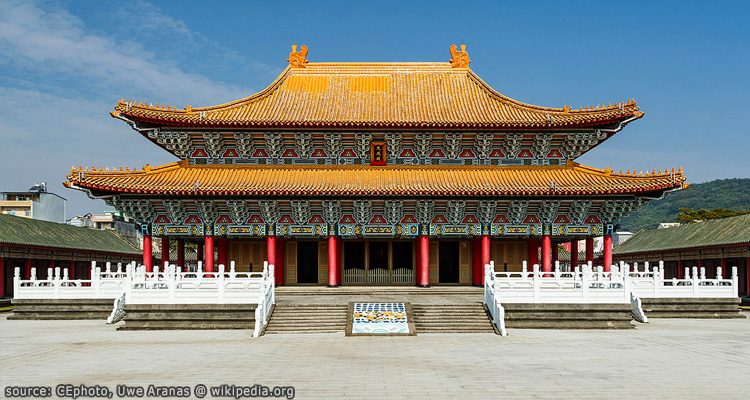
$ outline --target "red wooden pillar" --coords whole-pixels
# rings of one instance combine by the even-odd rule
[[[228,249],[228,239],[223,237],[217,239],[218,255],[218,263],[225,266],[225,270],[229,270]]]
[[[745,276],[746,284],[746,291],[745,295],[750,297],[750,257],[749,255],[746,259],[746,272]]]
[[[278,242],[276,246],[276,264],[274,264],[274,275],[275,285],[283,285],[285,282],[285,239],[277,239]]]
[[[0,256],[0,298],[5,297],[5,265],[4,258]]]
[[[552,261],[551,254],[552,250],[551,235],[543,235],[542,240],[542,261],[541,270],[544,272],[552,272]]]
[[[24,268],[22,276],[23,276],[23,279],[28,280],[31,276],[32,262],[30,258],[27,258],[24,263]]]
[[[417,286],[424,287],[429,287],[429,240],[428,236],[423,234],[418,239],[419,253],[417,270],[418,274],[416,282]]]
[[[336,236],[330,235],[328,238],[328,287],[339,287],[339,282],[338,258],[337,241]]]
[[[165,236],[161,238],[161,264],[160,269],[163,269],[164,267],[165,262],[169,263],[170,261],[170,253],[169,238]]]
[[[676,265],[676,270],[677,268],[676,275],[677,279],[683,279],[685,278],[684,273],[684,268],[682,262],[682,260],[677,260]]]
[[[579,262],[578,257],[578,242],[577,240],[573,240],[570,245],[570,270],[573,271],[575,270],[575,267],[577,267]]]
[[[727,272],[727,265],[726,258],[722,257],[720,261],[720,264],[722,272],[722,278],[727,278],[731,277],[731,272],[730,274],[728,270]]]
[[[206,235],[204,239],[205,249],[205,272],[214,272],[214,236],[210,235]]]
[[[177,265],[183,269],[184,272],[185,270],[185,246],[184,239],[177,239]]]
[[[539,264],[538,251],[538,247],[539,247],[537,238],[531,236],[528,240],[528,257],[527,255],[528,263],[528,267],[530,271],[535,264]]]
[[[276,237],[274,236],[269,235],[266,239],[267,243],[267,260],[268,264],[273,265],[274,265],[275,268],[276,260]]]
[[[593,263],[594,259],[594,238],[592,237],[588,237],[585,239],[586,263],[592,262],[590,263]]]
[[[74,262],[72,259],[69,263],[68,272],[70,279],[77,279],[76,276],[75,260]]]
[[[143,236],[143,264],[146,268],[146,272],[152,272],[153,270],[152,242],[152,236],[147,234]]]
[[[603,240],[603,268],[604,272],[609,272],[612,264],[612,254],[613,244],[611,235],[604,235]]]
[[[481,238],[472,238],[471,242],[472,250],[472,284],[476,286],[482,285],[483,277],[483,267],[481,264]]]
[[[484,286],[484,276],[483,271],[486,265],[490,263],[490,239],[489,235],[482,235],[481,239],[481,246],[480,250],[481,260],[479,275],[480,280],[479,284]]]

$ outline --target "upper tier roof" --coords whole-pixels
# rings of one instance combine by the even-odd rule
[[[607,126],[643,116],[634,100],[613,105],[578,109],[534,106],[511,99],[495,91],[468,67],[468,53],[452,49],[453,59],[449,62],[413,63],[340,63],[306,62],[305,53],[293,51],[290,55],[290,64],[272,84],[263,91],[242,99],[210,107],[177,109],[172,107],[154,106],[122,100],[116,104],[113,116],[159,126],[182,127],[241,128],[255,129],[270,128],[327,129],[517,129],[521,130],[586,128]]]
[[[657,195],[666,190],[681,188],[686,180],[682,171],[650,174],[625,174],[583,166],[572,162],[562,166],[418,166],[389,166],[385,167],[353,166],[244,165],[193,165],[184,160],[155,168],[147,167],[142,170],[113,171],[72,169],[65,186],[87,189],[99,194],[125,194],[203,196],[383,196],[417,197],[424,196],[462,196],[485,197],[512,196],[620,195]]]

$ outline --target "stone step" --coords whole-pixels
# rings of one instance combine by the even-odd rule
[[[105,320],[110,315],[110,311],[102,312],[66,312],[62,313],[58,312],[19,312],[15,311],[6,318],[9,320]]]
[[[634,329],[635,325],[631,321],[621,320],[580,321],[579,320],[561,321],[557,321],[551,320],[547,321],[533,320],[517,320],[515,321],[506,321],[506,328],[513,329]]]
[[[344,329],[325,329],[307,330],[301,331],[303,330],[269,330],[267,329],[265,333],[268,334],[303,334],[326,333],[340,333],[344,332]]]
[[[494,333],[494,330],[491,326],[487,327],[465,327],[461,326],[445,327],[420,327],[416,326],[415,329],[417,333]]]
[[[94,320],[105,319],[109,316],[113,307],[113,299],[64,299],[60,300],[54,299],[13,299],[12,302],[15,306],[12,314],[7,317],[11,320],[33,320],[37,319],[50,320],[77,320],[90,319]]]
[[[280,326],[294,326],[306,326],[329,325],[340,325],[344,326],[347,321],[343,319],[341,320],[323,320],[307,322],[303,321],[295,320],[280,320],[278,319],[274,320],[273,318],[269,321],[269,325]]]
[[[107,311],[111,311],[113,307],[112,303],[108,304],[98,305],[93,304],[73,305],[26,305],[28,304],[18,305],[15,308],[16,312],[70,312],[91,311],[96,312]]]
[[[713,318],[721,319],[726,318],[743,318],[739,305],[741,300],[737,298],[645,298],[642,301],[644,311],[648,317],[659,318],[700,318],[704,319]]]
[[[602,320],[617,319],[628,320],[632,319],[629,313],[605,313],[601,312],[581,313],[554,313],[530,312],[526,313],[518,312],[506,312],[505,317],[506,321],[511,320]]]
[[[706,319],[739,319],[747,317],[740,312],[696,312],[684,311],[682,312],[650,311],[646,313],[648,318],[683,318]]]
[[[127,320],[156,321],[200,321],[204,320],[211,321],[254,321],[255,319],[254,313],[233,313],[229,314],[225,313],[218,313],[211,315],[208,313],[191,313],[187,312],[171,313],[157,313],[135,312],[131,312],[127,313]]]
[[[296,315],[306,313],[332,313],[345,314],[347,311],[347,309],[304,309],[306,308],[288,309],[284,308],[280,309],[274,310],[280,314],[291,315]]]
[[[120,326],[118,330],[132,330],[211,329],[255,329],[255,311],[256,305],[250,304],[192,304],[164,305],[142,304],[125,304],[125,312],[124,325]]]
[[[197,330],[220,329],[236,329],[251,330],[255,328],[255,322],[239,321],[204,321],[200,320],[180,321],[165,321],[126,321],[126,323],[118,328],[118,330]]]

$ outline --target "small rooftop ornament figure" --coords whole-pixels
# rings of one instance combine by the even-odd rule
[[[468,68],[469,64],[472,61],[469,59],[468,52],[466,52],[466,45],[464,44],[461,45],[461,50],[459,51],[457,50],[457,46],[454,44],[450,46],[450,52],[452,57],[450,61],[453,68]]]
[[[304,68],[308,61],[306,58],[307,52],[308,54],[308,49],[306,45],[302,45],[299,52],[297,49],[297,45],[292,45],[292,50],[289,55],[288,60],[291,67],[296,68]]]

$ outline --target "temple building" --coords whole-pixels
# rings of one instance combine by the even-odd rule
[[[493,259],[497,270],[520,270],[523,259],[551,271],[559,244],[588,238],[587,258],[593,258],[592,237],[604,235],[603,266],[606,271],[612,262],[612,235],[620,218],[645,202],[686,186],[681,168],[643,173],[619,172],[577,164],[575,160],[644,115],[634,100],[596,107],[543,107],[518,102],[495,91],[469,68],[468,52],[453,45],[450,62],[348,63],[307,61],[307,46],[292,47],[287,68],[266,89],[242,99],[210,107],[175,107],[120,100],[111,114],[180,160],[173,163],[136,169],[72,168],[66,186],[85,191],[137,220],[145,237],[143,264],[152,269],[151,237],[161,237],[168,255],[169,241],[177,241],[177,256],[171,262],[183,267],[185,242],[199,243],[199,258],[208,272],[234,260],[237,270],[260,270],[264,259],[275,265],[277,284],[358,285],[397,285],[482,284],[482,265]],[[574,265],[587,260],[571,260]]]

